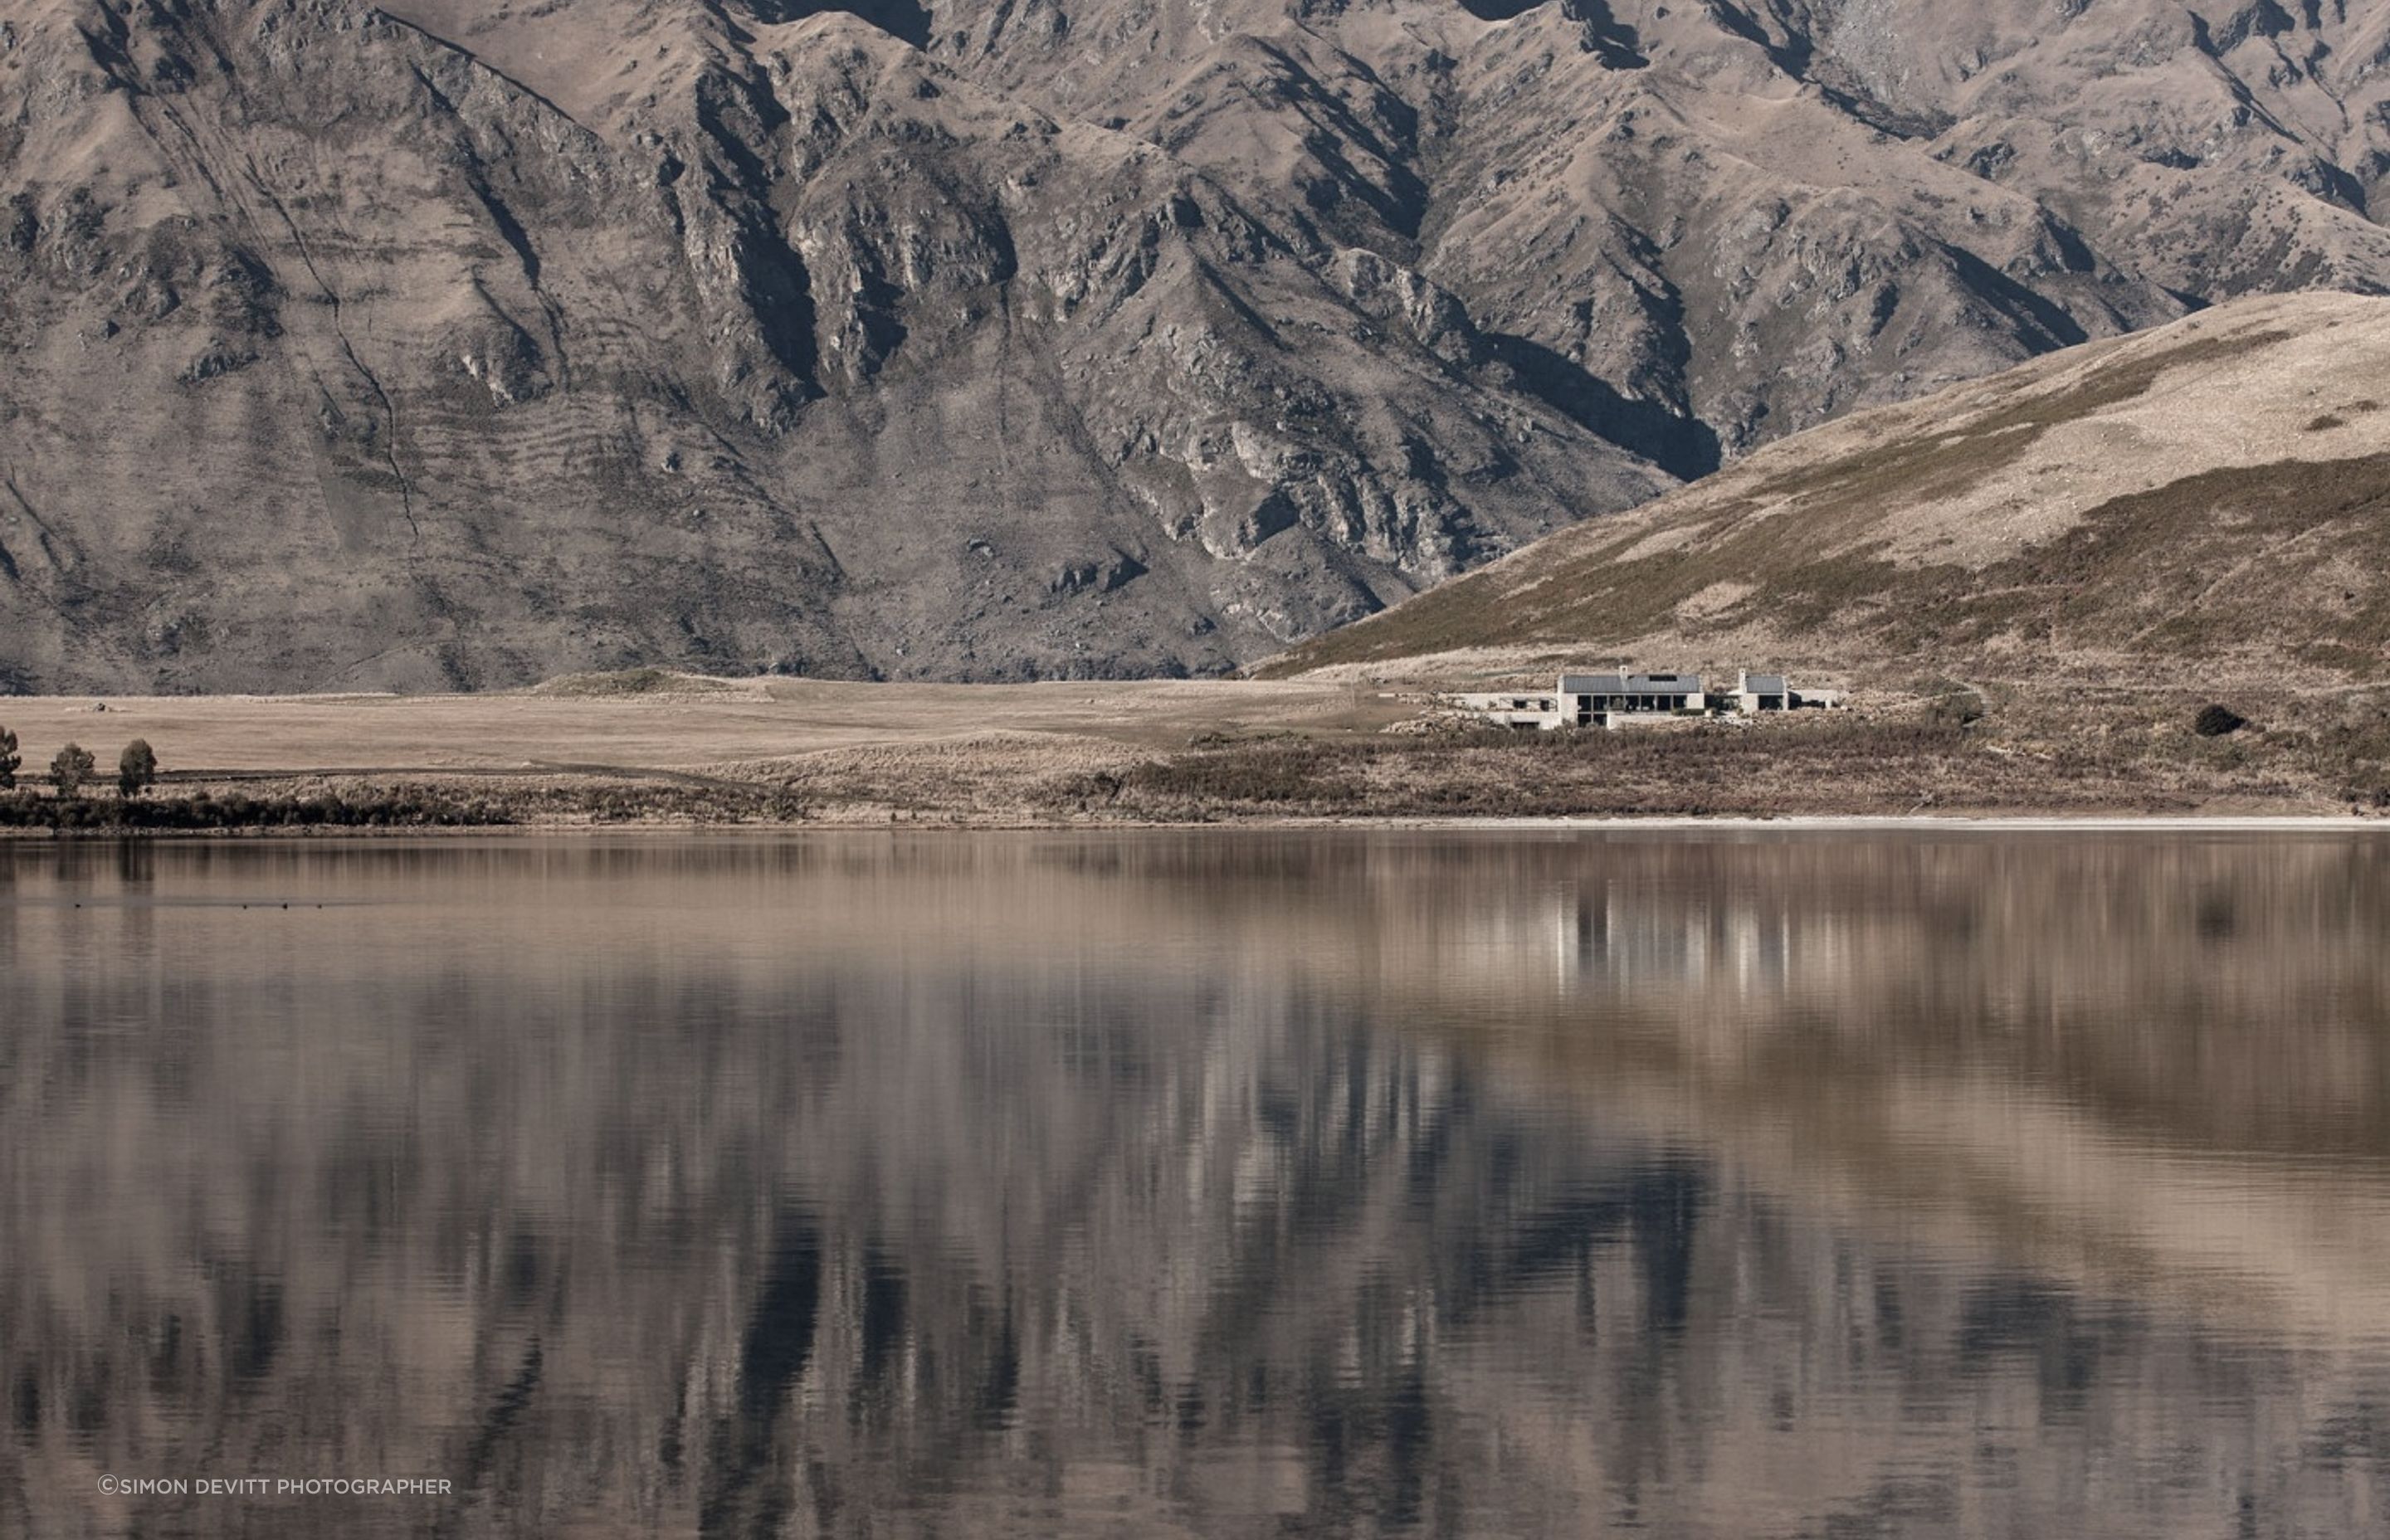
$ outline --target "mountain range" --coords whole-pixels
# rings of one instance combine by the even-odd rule
[[[18,0],[0,21],[0,690],[479,688],[624,663],[863,677],[1013,678],[1223,672],[1360,618],[1569,524],[1636,507],[1792,432],[2255,292],[2390,289],[2390,234],[2373,217],[2390,170],[2390,8],[2142,1],[1556,0],[857,0],[849,9],[765,0]]]

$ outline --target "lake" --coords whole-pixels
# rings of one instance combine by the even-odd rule
[[[2366,835],[1720,832],[1198,832],[0,845],[0,1534],[80,1535],[1048,1535],[2289,1536],[2390,1531],[2390,843]]]

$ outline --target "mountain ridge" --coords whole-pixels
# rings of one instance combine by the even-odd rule
[[[1947,19],[1913,3],[1462,6],[1419,0],[807,5],[778,0],[227,0],[174,7],[32,0],[0,39],[0,689],[460,688],[633,664],[867,677],[1006,678],[1223,672],[1351,622],[1575,520],[1628,508],[1792,430],[2255,289],[2390,289],[2390,237],[2366,212],[2390,163],[2390,23],[2329,7],[1998,5]]]

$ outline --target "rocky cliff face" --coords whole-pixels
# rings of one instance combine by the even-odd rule
[[[728,671],[980,677],[1219,670],[1336,625],[1574,520],[1626,507],[1779,433],[2252,289],[2386,285],[2390,239],[2368,211],[2390,161],[2390,15],[2130,0],[1932,8],[1915,0],[1746,5],[1283,0],[802,4],[800,0],[26,0],[0,28],[0,688],[482,687],[639,661]]]

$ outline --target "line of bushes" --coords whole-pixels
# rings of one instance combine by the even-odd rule
[[[45,797],[27,792],[0,795],[0,828],[29,828],[68,832],[201,831],[277,828],[360,828],[492,827],[515,823],[512,814],[495,802],[465,802],[405,789],[357,796],[255,797],[244,795],[212,796],[204,792],[186,798],[90,800]]]

